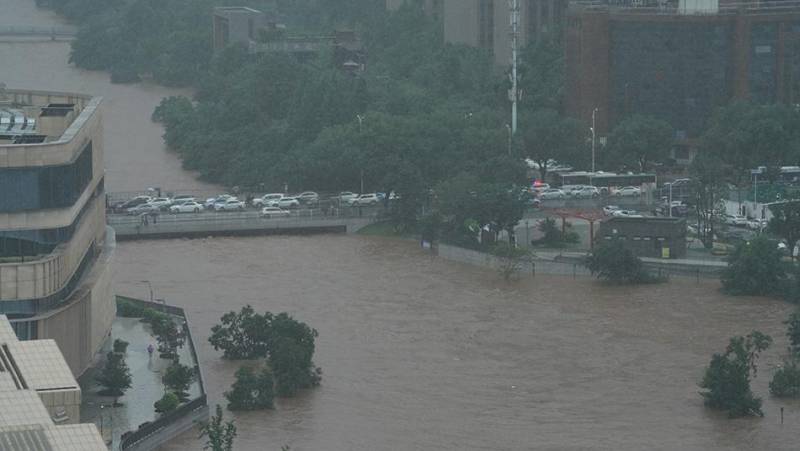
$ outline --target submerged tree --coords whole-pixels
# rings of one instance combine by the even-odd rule
[[[218,405],[216,405],[215,415],[211,417],[210,421],[201,427],[201,433],[199,438],[206,438],[203,450],[220,451],[233,451],[233,444],[237,434],[237,429],[233,421],[223,422],[223,409]]]

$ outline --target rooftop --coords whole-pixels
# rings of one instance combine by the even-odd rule
[[[776,15],[791,13],[800,13],[800,0],[780,0],[748,1],[736,0],[732,1],[720,0],[576,0],[569,3],[569,9],[576,10],[606,11],[610,13],[625,15],[631,14],[656,15],[705,16],[742,14],[761,15],[769,14]]]

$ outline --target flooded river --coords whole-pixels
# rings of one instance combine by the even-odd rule
[[[507,286],[492,272],[428,257],[411,242],[341,236],[230,238],[121,243],[116,257],[116,292],[146,299],[149,287],[141,280],[151,280],[156,296],[187,309],[197,341],[212,403],[224,403],[222,393],[229,387],[239,363],[223,361],[206,343],[210,328],[224,312],[250,303],[260,310],[287,311],[319,330],[316,363],[324,369],[323,385],[295,399],[279,401],[276,411],[235,415],[239,429],[236,450],[277,450],[288,444],[293,451],[388,450],[796,450],[800,405],[774,402],[767,394],[767,383],[785,345],[782,323],[791,307],[776,301],[724,297],[717,292],[717,282],[684,280],[643,288],[608,288],[589,280],[540,276]],[[45,42],[0,43],[0,80],[13,87],[87,92],[105,97],[105,134],[108,190],[139,190],[147,186],[204,189],[162,145],[160,128],[148,118],[161,97],[179,92],[149,84],[111,85],[107,74],[79,70],[67,65],[69,44]],[[730,335],[746,333],[755,328],[774,335],[777,344],[764,356],[754,391],[765,398],[764,419],[731,420],[704,409],[696,386],[712,352],[722,350]],[[0,0],[0,25],[54,25],[58,19],[33,7],[33,0]],[[165,448],[171,450],[201,450],[195,433],[187,433]],[[780,425],[779,407],[786,407],[786,424]]]

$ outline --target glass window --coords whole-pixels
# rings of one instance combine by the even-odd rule
[[[8,168],[0,169],[0,212],[7,213],[30,210],[70,207],[78,199],[93,178],[92,157],[92,143],[89,142],[74,162],[68,165],[30,168]]]

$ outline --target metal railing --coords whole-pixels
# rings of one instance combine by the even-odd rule
[[[74,37],[78,34],[75,29],[68,27],[52,27],[30,26],[0,26],[0,36],[35,36],[58,37]]]

